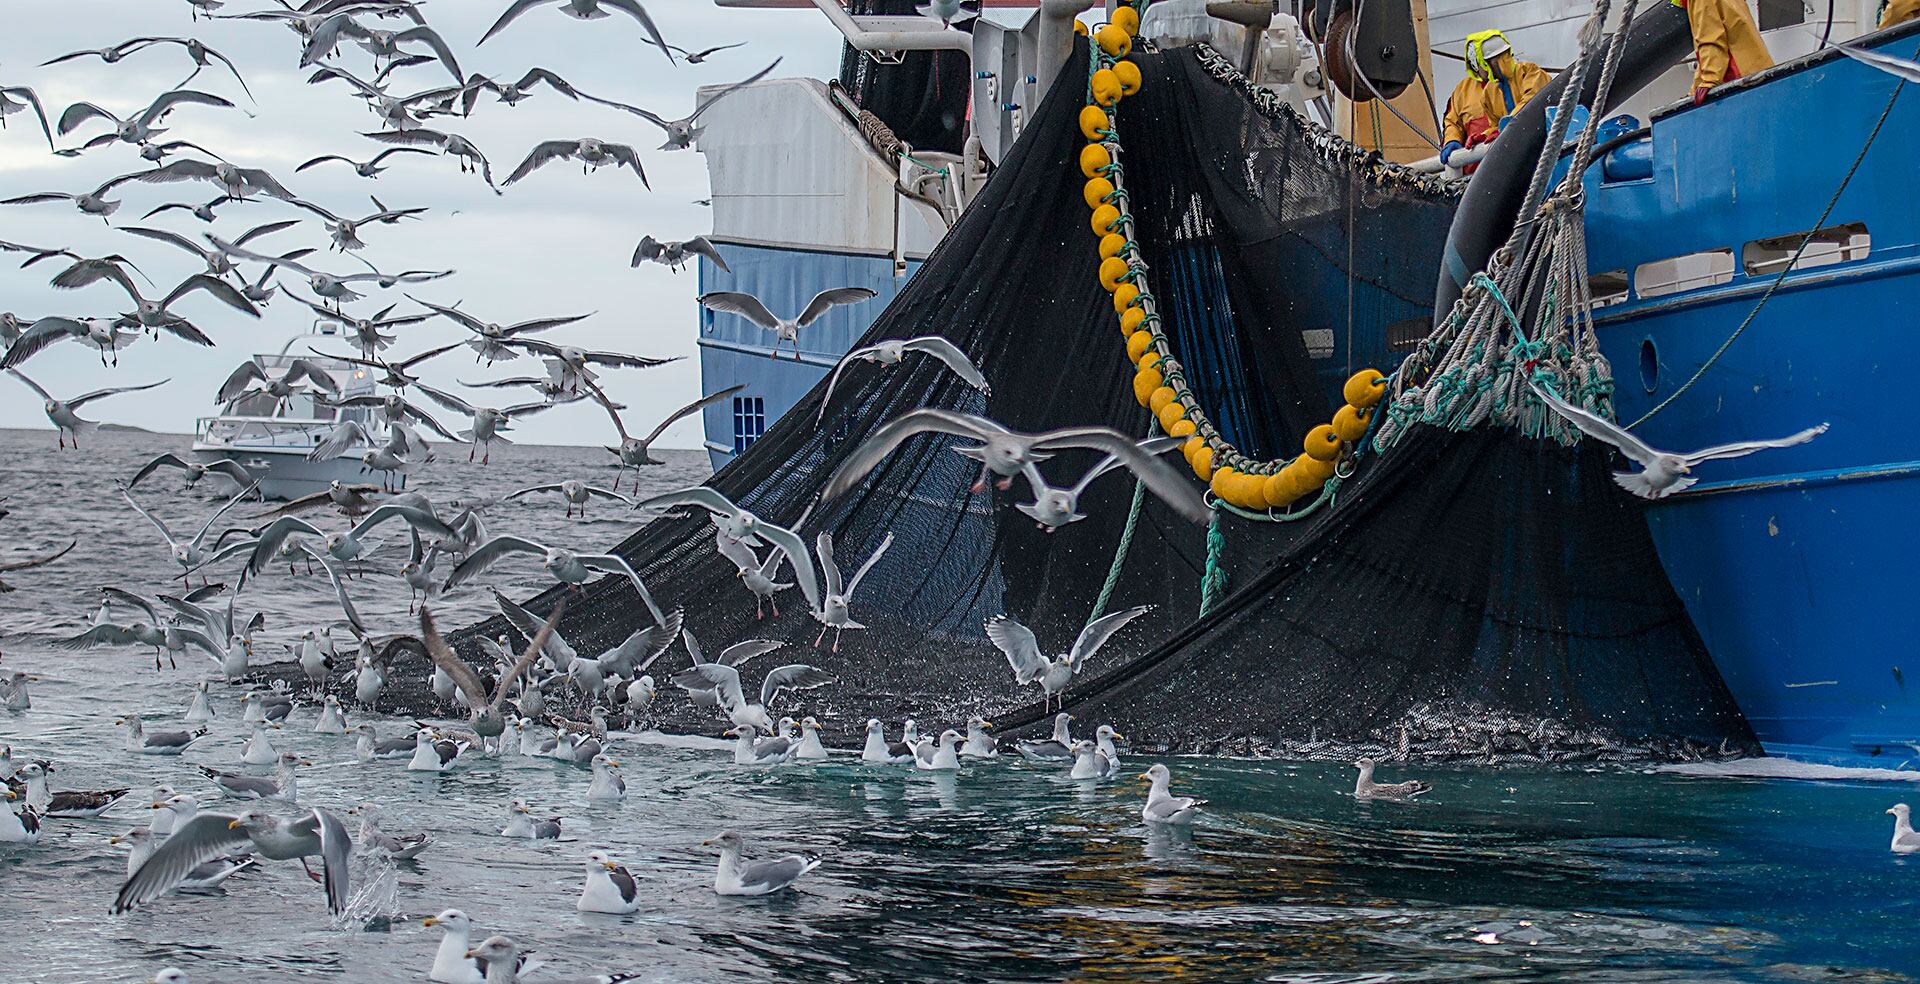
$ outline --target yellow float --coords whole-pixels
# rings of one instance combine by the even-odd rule
[[[1142,74],[1138,66],[1130,61],[1123,61],[1115,64],[1112,70],[1120,86],[1120,92],[1122,96],[1130,96],[1139,91],[1143,84]]]
[[[1115,193],[1115,187],[1111,181],[1104,177],[1095,177],[1088,180],[1084,185],[1083,196],[1087,206],[1091,209],[1100,207],[1104,203]]]
[[[1111,154],[1102,143],[1088,143],[1080,152],[1080,166],[1084,176],[1090,178],[1100,176],[1112,163]]]
[[[1103,140],[1104,132],[1111,128],[1109,118],[1101,108],[1090,105],[1083,108],[1079,115],[1079,124],[1081,131],[1087,140],[1097,142]]]
[[[1351,443],[1359,442],[1365,436],[1372,415],[1351,405],[1341,407],[1335,414],[1331,426],[1341,440]]]
[[[1117,289],[1121,282],[1121,278],[1125,277],[1129,272],[1129,267],[1126,261],[1116,257],[1110,257],[1101,261],[1098,271],[1098,278],[1103,288],[1111,292]]]
[[[1304,452],[1310,458],[1330,462],[1338,457],[1341,446],[1341,440],[1331,425],[1323,424],[1310,429],[1304,441]]]
[[[1343,396],[1349,405],[1363,410],[1373,407],[1380,401],[1386,390],[1386,377],[1373,369],[1363,369],[1352,376],[1343,386]]]
[[[1127,337],[1127,353],[1130,361],[1137,364],[1153,346],[1152,333],[1145,331],[1136,331]]]

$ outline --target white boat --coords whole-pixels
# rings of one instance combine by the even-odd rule
[[[306,456],[341,420],[357,420],[375,441],[384,441],[388,426],[378,413],[368,408],[336,408],[317,400],[312,392],[297,393],[283,401],[263,392],[252,392],[224,405],[218,415],[197,418],[192,457],[203,464],[228,458],[237,462],[259,481],[261,495],[268,499],[294,499],[321,491],[334,481],[351,484],[378,479],[364,468],[361,458],[370,448],[365,444],[350,445],[337,459],[313,462]],[[338,336],[325,332],[292,337],[278,353],[255,355],[255,360],[268,372],[281,373],[296,358],[325,370],[339,387],[341,399],[373,393],[378,377],[363,366],[306,352],[290,353],[295,344],[316,339],[337,340]],[[237,492],[231,479],[217,473],[208,477]],[[405,475],[394,475],[395,487],[404,488]]]

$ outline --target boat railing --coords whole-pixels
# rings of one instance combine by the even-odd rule
[[[269,448],[307,448],[318,444],[334,426],[334,421],[321,419],[230,415],[197,418],[195,434],[196,443],[202,443]]]

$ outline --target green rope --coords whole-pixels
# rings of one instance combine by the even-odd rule
[[[1226,544],[1220,509],[1215,509],[1210,520],[1206,539],[1207,551],[1205,570],[1201,583],[1202,593],[1199,612],[1203,617],[1225,593],[1227,577],[1221,565]]]
[[[1143,506],[1145,490],[1144,484],[1136,479],[1128,516],[1116,548],[1112,564],[1087,620],[1088,625],[1102,616],[1118,583]]]

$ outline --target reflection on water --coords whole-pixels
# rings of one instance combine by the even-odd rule
[[[1438,791],[1418,804],[1353,802],[1351,769],[1335,765],[1173,758],[1175,791],[1211,800],[1194,831],[1148,830],[1139,820],[1145,760],[1129,758],[1121,780],[1094,784],[1008,760],[947,775],[860,766],[851,756],[818,766],[749,771],[731,766],[730,742],[637,735],[616,742],[630,794],[622,804],[588,805],[586,769],[516,758],[474,761],[445,776],[404,772],[405,760],[357,763],[350,739],[311,734],[316,709],[302,706],[273,741],[316,762],[300,776],[304,801],[338,809],[371,800],[391,832],[431,831],[435,842],[419,860],[357,871],[356,913],[393,916],[345,931],[328,925],[322,894],[293,863],[266,863],[210,897],[173,896],[125,917],[106,913],[125,863],[106,838],[146,819],[144,804],[129,800],[102,821],[54,821],[38,847],[0,847],[8,982],[140,981],[167,963],[189,968],[197,984],[252,983],[310,976],[345,981],[423,980],[439,935],[417,919],[454,905],[486,932],[507,931],[550,963],[549,977],[638,970],[653,980],[1285,981],[1538,980],[1636,981],[1901,979],[1920,970],[1920,864],[1887,853],[1889,804],[1920,795],[1909,783],[1806,783],[1695,778],[1630,771],[1420,770]],[[0,643],[7,664],[38,675],[31,712],[0,716],[0,741],[58,762],[55,789],[167,783],[227,810],[195,765],[239,768],[239,690],[216,682],[214,737],[177,761],[124,754],[110,716],[137,709],[156,727],[177,721],[207,664],[156,674],[139,651],[55,652],[47,641],[83,625],[103,578],[153,592],[170,574],[148,531],[72,504],[154,451],[154,439],[102,434],[97,454],[56,456],[42,433],[0,432],[0,493],[14,496],[0,547],[84,536],[69,562],[12,578],[22,590],[0,599]],[[728,826],[748,834],[757,852],[811,850],[827,860],[794,894],[768,899],[722,899],[711,892],[715,856],[699,842]],[[537,481],[604,475],[590,450],[511,447],[490,467],[429,475],[440,495],[497,493]],[[575,912],[585,854],[610,849],[641,879],[643,908],[626,917]],[[246,597],[269,611],[268,638],[284,642],[327,617],[325,588],[280,576]],[[564,521],[559,506],[508,504],[496,520],[537,538],[588,546],[616,539],[630,517]],[[495,836],[515,795],[566,821],[560,842],[506,840]],[[404,624],[404,584],[367,577],[368,618],[393,630]],[[194,516],[211,497],[159,484],[152,495],[167,515]],[[687,455],[653,480],[668,486],[699,476],[700,456]],[[503,567],[502,586],[525,594],[542,583],[536,571]],[[482,591],[448,602],[452,625],[483,609]],[[405,722],[377,719],[384,735]]]

